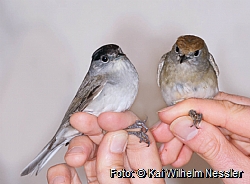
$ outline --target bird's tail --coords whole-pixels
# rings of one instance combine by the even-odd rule
[[[45,165],[55,154],[62,146],[67,144],[71,139],[77,136],[82,135],[82,133],[81,133],[69,125],[69,126],[63,128],[58,130],[56,134],[51,140],[42,150],[23,170],[21,174],[22,177],[31,173],[33,174],[34,172],[37,176],[38,173]]]

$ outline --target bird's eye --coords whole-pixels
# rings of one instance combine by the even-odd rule
[[[198,57],[197,56],[199,55],[200,51],[201,50],[197,50],[194,52],[194,56]]]
[[[108,63],[109,58],[107,56],[103,56],[101,59],[102,61],[106,63],[107,61]]]
[[[179,53],[179,48],[180,47],[176,46],[175,51],[177,53]]]

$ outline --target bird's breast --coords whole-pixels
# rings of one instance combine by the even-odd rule
[[[177,65],[169,64],[163,67],[161,74],[161,89],[163,97],[167,104],[168,105],[172,105],[176,103],[185,99],[194,97],[195,98],[210,98],[214,96],[218,93],[218,87],[217,78],[214,72],[210,69],[206,71],[198,72],[194,70],[187,65],[182,64]]]
[[[101,113],[104,112],[110,111],[117,112],[121,112],[126,110],[130,108],[134,101],[138,91],[138,75],[136,71],[131,70],[131,67],[128,71],[124,71],[119,73],[120,74],[115,77],[113,76],[109,78],[103,89],[99,95],[83,110],[86,112],[88,112],[97,116]]]

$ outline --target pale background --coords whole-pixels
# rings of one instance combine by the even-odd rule
[[[250,97],[249,71],[250,65],[249,55],[250,43],[250,5],[249,1],[191,1],[156,1],[137,0],[116,1],[71,1],[59,0],[55,1],[41,0],[0,0],[0,7],[0,141],[0,183],[5,184],[46,184],[46,173],[48,168],[54,164],[64,161],[63,158],[66,148],[62,149],[46,166],[37,176],[19,177],[20,172],[37,154],[50,139],[56,131],[65,112],[88,69],[92,53],[103,44],[112,43],[119,44],[138,70],[140,77],[140,90],[136,101],[132,109],[136,113],[143,118],[147,115],[149,119],[148,123],[153,124],[158,120],[156,112],[165,106],[156,83],[156,73],[159,60],[164,53],[170,50],[177,37],[184,34],[194,34],[202,37],[206,42],[220,69],[219,84],[220,90],[231,93],[238,94]],[[221,183],[216,179],[167,179],[168,183],[182,184],[187,183]],[[210,167],[196,155],[184,169],[189,170],[194,169],[201,170]]]

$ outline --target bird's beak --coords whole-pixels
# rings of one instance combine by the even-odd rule
[[[127,56],[123,53],[120,53],[119,52],[118,57],[122,57]]]
[[[185,55],[179,56],[180,58],[180,64],[183,64],[181,63],[188,61],[186,60],[190,59],[190,57]]]
[[[181,56],[180,57],[180,63],[181,65],[184,61],[185,57],[185,55]]]
[[[185,61],[187,58],[185,54],[181,55],[180,56],[180,64],[184,62],[185,62]]]
[[[119,52],[118,57],[125,56],[125,54],[121,53],[120,54]]]

